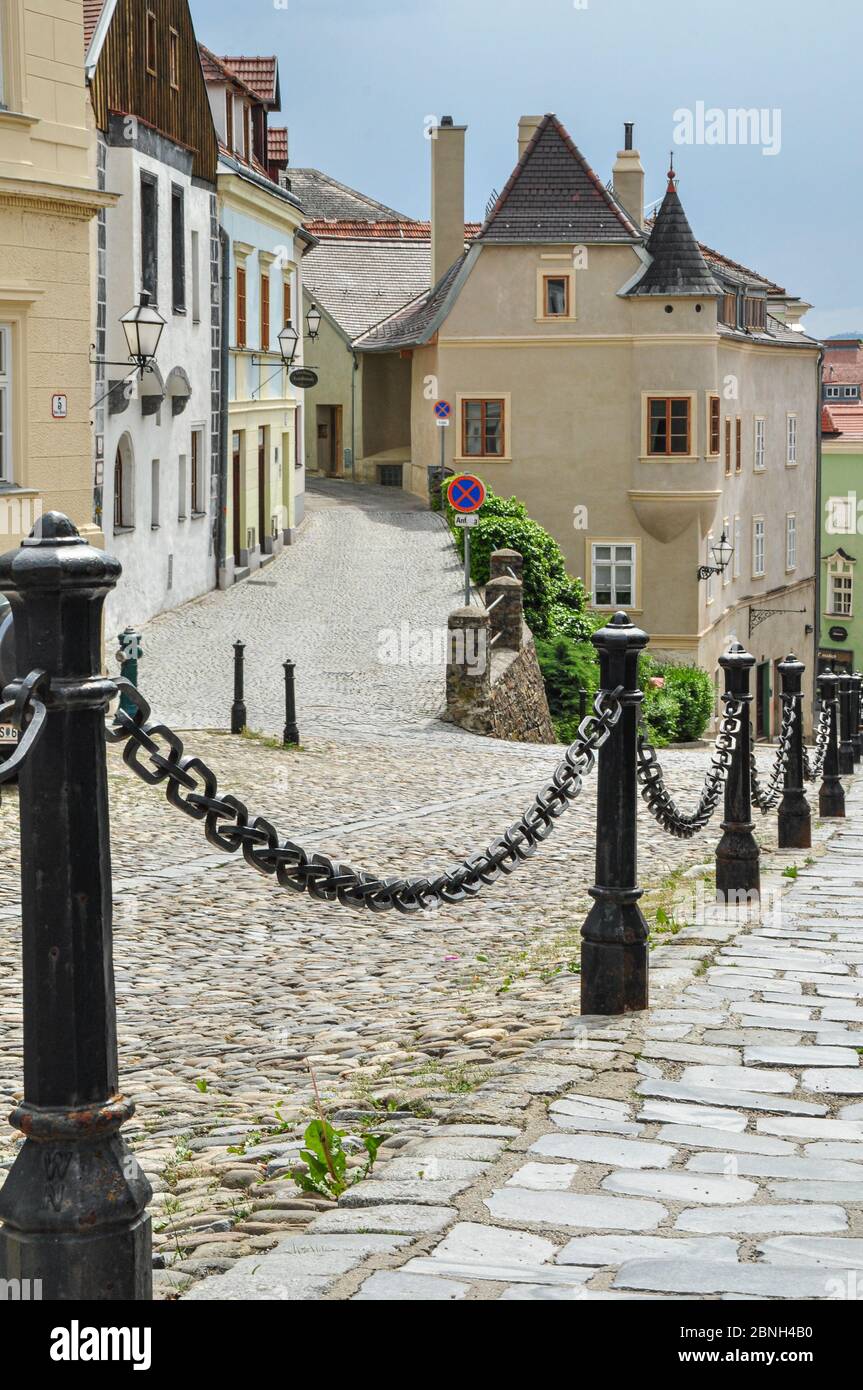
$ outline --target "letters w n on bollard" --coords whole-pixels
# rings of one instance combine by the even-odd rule
[[[638,711],[644,696],[638,687],[638,659],[648,642],[648,635],[633,625],[625,613],[617,613],[608,625],[592,635],[600,660],[600,691],[617,691],[623,714],[598,756],[596,855],[596,885],[589,891],[594,903],[582,928],[581,1012],[585,1015],[618,1015],[648,1008],[648,927],[638,903],[643,891],[637,885],[637,781],[636,760]]]
[[[101,606],[121,573],[118,561],[86,544],[66,517],[51,512],[43,517],[38,534],[0,558],[0,589],[11,599],[19,669],[44,671],[45,727],[21,764],[20,776],[24,1053],[24,1098],[10,1120],[26,1137],[0,1194],[0,1280],[41,1280],[45,1300],[148,1300],[152,1293],[150,1220],[145,1211],[152,1190],[119,1133],[135,1106],[119,1094],[112,950],[112,902],[106,757],[105,716],[117,686],[101,676]],[[6,693],[17,696],[18,682]]]

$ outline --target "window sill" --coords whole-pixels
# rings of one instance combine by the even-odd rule
[[[456,455],[453,459],[454,463],[476,466],[499,463],[512,463],[513,459],[510,455],[468,456]]]
[[[187,310],[185,307],[173,305],[172,308],[172,314],[179,316],[187,316]]]
[[[40,118],[26,113],[14,111],[0,107],[0,123],[10,126],[16,126],[22,128],[30,128],[40,123]]]
[[[157,531],[161,528],[159,523],[151,523],[150,527],[151,531]]]
[[[118,536],[131,534],[137,529],[133,526],[115,526],[113,530],[114,536]]]
[[[191,515],[191,521],[199,520],[205,518],[207,514],[205,511],[193,511]]]
[[[534,319],[537,324],[557,323],[560,322],[570,324],[577,322],[578,320],[576,315],[547,315],[543,316],[538,316]]]
[[[614,604],[610,605],[602,605],[593,603],[591,606],[595,611],[605,613],[614,614],[621,610],[623,606],[626,613],[632,615],[642,615],[644,610],[638,607],[627,605]]]
[[[703,461],[701,455],[684,454],[657,454],[655,455],[641,455],[638,462],[645,463],[697,463]]]
[[[188,520],[188,516],[185,514],[179,514],[177,518],[178,522],[184,522]]]

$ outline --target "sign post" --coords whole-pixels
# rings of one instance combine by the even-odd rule
[[[452,410],[451,404],[443,399],[435,402],[434,413],[436,425],[440,428],[440,452],[439,471],[440,475],[439,490],[443,485],[443,481],[446,475],[446,453],[445,444],[446,438],[445,429],[450,426]]]
[[[447,495],[450,505],[457,514],[457,525],[465,529],[464,557],[465,561],[465,607],[469,607],[471,602],[471,529],[478,519],[475,515],[486,500],[486,487],[480,479],[471,474],[459,474],[450,481],[447,491]]]

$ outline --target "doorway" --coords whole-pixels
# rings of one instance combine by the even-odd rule
[[[342,406],[318,405],[316,409],[317,439],[317,466],[320,473],[330,476],[343,476],[342,455]]]
[[[756,674],[756,703],[755,738],[766,740],[770,738],[770,727],[771,667],[769,662],[758,663]]]
[[[232,508],[233,530],[233,550],[235,565],[240,566],[241,562],[241,520],[242,476],[242,434],[234,432],[232,443]]]
[[[265,426],[258,429],[258,535],[259,551],[263,556],[265,548],[265,540],[270,532],[267,523],[267,430]]]

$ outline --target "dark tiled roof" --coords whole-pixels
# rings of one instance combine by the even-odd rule
[[[384,240],[364,236],[353,239],[323,238],[304,258],[303,281],[305,290],[322,305],[350,339],[354,339],[375,325],[401,311],[428,291],[431,261],[430,241]]]
[[[358,340],[356,346],[364,350],[377,351],[393,351],[412,346],[425,340],[455,281],[464,263],[464,257],[454,263],[437,284],[397,311],[386,320],[375,325]]]
[[[677,192],[675,179],[671,178],[667,192],[653,226],[647,246],[647,250],[652,259],[645,272],[629,292],[633,296],[717,295],[722,290],[707,264],[688,222]]]
[[[579,151],[562,125],[553,114],[546,114],[483,226],[481,239],[491,242],[541,242],[545,243],[614,242],[629,243],[642,240],[642,234],[610,194]]]
[[[264,103],[271,109],[280,110],[280,100],[278,62],[276,56],[224,56],[221,61]]]
[[[96,27],[104,6],[104,0],[83,0],[84,45],[86,53],[90,46]]]
[[[290,168],[286,171],[292,190],[307,210],[310,218],[317,220],[355,220],[365,222],[390,221],[407,222],[413,219],[341,183],[316,168]]]
[[[288,127],[268,127],[267,138],[268,159],[275,163],[286,164],[288,159]]]

